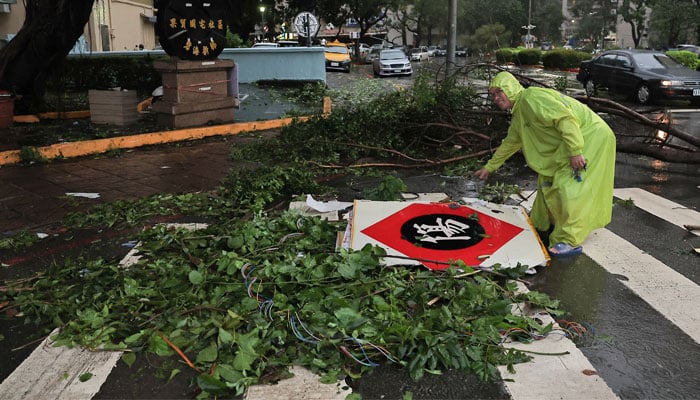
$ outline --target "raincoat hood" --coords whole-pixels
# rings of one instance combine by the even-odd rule
[[[497,74],[492,80],[489,85],[489,88],[497,88],[501,89],[512,104],[516,102],[520,96],[521,93],[524,89],[522,85],[519,82],[511,73],[503,71]]]

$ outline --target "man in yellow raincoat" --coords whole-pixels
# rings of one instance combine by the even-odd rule
[[[489,94],[500,109],[512,111],[512,118],[507,136],[484,167],[473,174],[477,177],[484,180],[516,152],[521,149],[529,167],[538,173],[538,189],[530,217],[536,229],[543,232],[549,231],[553,224],[549,239],[549,252],[553,257],[579,254],[582,250],[582,243],[592,230],[603,227],[611,222],[616,144],[614,133],[600,117],[584,104],[555,90],[536,87],[524,88],[513,75],[507,72],[499,72],[489,84]]]

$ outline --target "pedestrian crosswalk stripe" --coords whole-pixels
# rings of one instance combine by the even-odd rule
[[[572,340],[562,335],[556,335],[550,334],[543,338],[529,343],[516,342],[504,343],[504,347],[515,348],[528,352],[532,358],[529,362],[513,365],[514,374],[509,372],[507,366],[498,366],[499,372],[510,395],[513,400],[530,399],[576,399],[584,392],[586,398],[595,399],[614,399],[618,398],[598,374],[585,374],[581,371],[595,371],[595,368]],[[526,309],[529,316],[536,317],[541,320],[543,325],[551,324],[556,327],[558,325],[549,314],[540,312],[535,315]],[[524,284],[517,282],[520,293],[528,291]]]
[[[121,356],[121,352],[112,352],[90,351],[80,347],[68,348],[67,346],[53,347],[50,337],[44,340],[17,369],[0,384],[0,398],[6,400],[45,399],[90,399],[96,394]],[[81,376],[87,373],[92,374],[90,378],[82,382]]]
[[[700,301],[700,287],[692,281],[607,229],[600,229],[592,233],[583,245],[585,254],[612,274],[619,274],[627,279],[620,282],[629,288],[642,299],[694,339],[696,343],[700,343],[700,314],[690,311],[696,309]]]
[[[687,225],[691,225],[700,226],[700,212],[691,209],[652,193],[639,188],[621,188],[619,189],[614,189],[614,196],[623,200],[631,199],[635,206],[656,216],[682,228]],[[700,231],[693,231],[694,234],[700,236]]]

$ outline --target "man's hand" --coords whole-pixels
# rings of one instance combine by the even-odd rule
[[[570,162],[572,169],[576,170],[583,169],[586,167],[586,161],[583,155],[582,154],[570,157]]]
[[[490,173],[489,171],[483,168],[478,170],[472,175],[482,180],[486,180],[489,177]]]

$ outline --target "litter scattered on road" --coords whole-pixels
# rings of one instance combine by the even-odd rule
[[[72,192],[65,193],[66,196],[77,197],[92,199],[96,199],[100,197],[100,193],[89,193],[73,192]]]

